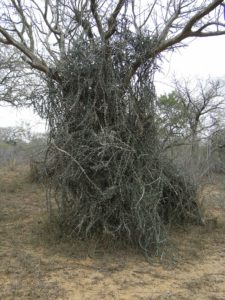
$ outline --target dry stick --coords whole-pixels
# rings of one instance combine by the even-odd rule
[[[83,173],[90,183],[94,186],[97,191],[98,189],[98,191],[103,197],[103,194],[101,190],[90,178],[87,174],[84,169],[80,164],[71,154],[55,145],[56,144],[52,142],[51,144],[59,151],[65,154],[71,158],[77,165]]]

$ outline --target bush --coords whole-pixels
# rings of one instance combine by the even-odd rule
[[[132,36],[128,48],[117,51],[109,59],[100,44],[95,46],[88,45],[85,41],[77,42],[72,52],[68,54],[61,68],[63,83],[58,85],[49,80],[49,96],[47,104],[43,103],[41,110],[49,117],[50,135],[47,154],[47,169],[52,170],[52,176],[48,184],[49,189],[53,189],[53,194],[57,203],[63,231],[84,238],[89,238],[97,234],[102,237],[110,236],[115,240],[123,240],[139,246],[146,254],[159,249],[160,245],[166,240],[166,224],[173,222],[184,222],[190,220],[199,220],[198,208],[195,202],[195,186],[175,169],[169,161],[161,157],[154,117],[155,90],[152,80],[155,65],[153,60],[148,62],[137,74],[138,79],[133,81],[127,86],[123,85],[124,65],[120,60],[126,61],[131,54],[136,42]],[[115,48],[119,45],[119,41],[115,41]]]

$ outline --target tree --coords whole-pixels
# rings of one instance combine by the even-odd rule
[[[222,126],[219,128],[217,128],[212,131],[210,137],[209,136],[211,155],[211,169],[216,172],[224,172],[225,170],[225,130]]]
[[[190,143],[192,147],[192,156],[194,156],[197,151],[198,145],[198,140],[207,135],[218,125],[217,119],[218,115],[224,108],[225,101],[224,98],[224,84],[222,81],[209,79],[205,81],[201,80],[196,81],[184,79],[182,81],[175,80],[174,91],[167,95],[160,96],[157,102],[159,121],[165,149],[175,146],[183,145],[186,143]]]
[[[194,85],[189,81],[185,80],[181,83],[176,80],[175,84],[176,88],[176,96],[177,100],[183,107],[184,115],[187,121],[188,127],[188,136],[190,136],[192,149],[192,157],[195,158],[198,152],[198,143],[199,135],[206,133],[216,125],[213,116],[218,113],[218,111],[224,108],[225,101],[224,100],[224,86],[222,82],[218,80],[213,80],[209,79],[204,83],[199,80]]]
[[[26,124],[21,124],[20,126],[10,127],[1,127],[0,130],[0,141],[1,141],[8,144],[15,145],[19,142],[25,142],[31,140],[32,135],[30,125],[25,123]]]
[[[161,141],[162,149],[165,151],[170,148],[173,153],[173,148],[177,146],[181,146],[186,144],[188,136],[187,127],[187,120],[186,109],[184,109],[183,103],[178,100],[177,96],[177,92],[173,91],[167,95],[166,94],[159,96],[156,102],[156,108],[157,120],[159,135]]]
[[[167,222],[176,219],[197,218],[198,212],[193,200],[195,188],[186,184],[184,177],[178,175],[171,165],[159,156],[159,147],[155,124],[155,105],[154,73],[159,64],[158,60],[165,51],[177,49],[186,38],[212,36],[225,34],[224,25],[220,20],[222,13],[220,4],[224,1],[215,0],[208,4],[204,1],[183,0],[177,1],[153,1],[142,8],[140,14],[135,1],[119,0],[112,5],[112,1],[102,0],[73,1],[69,0],[46,1],[29,0],[1,1],[0,43],[19,52],[21,61],[25,72],[30,68],[42,73],[43,93],[33,93],[32,98],[38,113],[49,121],[50,139],[47,155],[49,168],[53,168],[52,178],[55,188],[55,194],[63,224],[69,231],[85,237],[96,234],[106,234],[116,238],[125,239],[140,246],[147,254],[154,246],[158,247],[165,239],[165,226]]]

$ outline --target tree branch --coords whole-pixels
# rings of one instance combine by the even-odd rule
[[[180,43],[187,38],[192,37],[207,37],[212,36],[225,35],[225,30],[220,31],[202,32],[198,30],[196,31],[191,31],[198,21],[199,21],[211,12],[223,2],[223,0],[215,0],[210,4],[205,7],[205,8],[198,12],[189,20],[181,31],[177,33],[173,36],[167,39],[166,38],[167,34],[168,36],[169,29],[173,27],[173,22],[179,17],[178,10],[175,13],[167,22],[164,29],[157,39],[157,43],[155,47],[146,51],[143,56],[137,57],[135,61],[131,65],[124,80],[124,85],[127,86],[139,67],[144,64],[148,60],[156,58],[158,54],[162,53],[163,51],[172,47],[177,47],[179,43]],[[204,28],[209,27],[208,23],[203,26]],[[212,22],[217,24],[219,25],[222,23],[216,22]]]
[[[102,38],[103,38],[104,34],[104,33],[101,21],[100,22],[100,17],[99,17],[97,9],[97,5],[96,0],[91,0],[91,10],[94,18],[96,22],[99,33]]]
[[[119,0],[117,5],[115,9],[111,15],[108,20],[108,29],[105,35],[105,39],[108,40],[114,33],[116,29],[116,21],[117,17],[120,12],[126,1],[127,0]]]
[[[183,34],[187,33],[191,33],[193,31],[191,31],[194,25],[204,17],[210,13],[212,11],[219,5],[223,3],[223,0],[213,0],[211,4],[207,5],[206,8],[201,11],[200,11],[193,16],[187,23],[186,25],[182,31]]]

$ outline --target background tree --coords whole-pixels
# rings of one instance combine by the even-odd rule
[[[122,239],[138,245],[147,253],[165,241],[165,225],[172,220],[198,218],[198,211],[193,199],[195,190],[169,163],[159,156],[159,146],[155,123],[155,104],[154,73],[158,66],[161,55],[165,50],[173,50],[189,37],[201,37],[225,34],[224,23],[219,21],[222,15],[221,0],[215,0],[208,4],[204,1],[183,0],[175,1],[152,1],[138,10],[136,1],[119,0],[115,2],[91,0],[87,1],[58,0],[41,2],[36,0],[1,1],[0,32],[0,43],[19,52],[24,72],[30,68],[42,74],[43,93],[33,93],[32,98],[38,113],[48,120],[50,129],[49,148],[47,154],[49,168],[53,168],[53,184],[62,224],[70,232],[86,237],[97,234],[110,236],[116,239]]]
[[[211,163],[211,169],[215,172],[224,172],[225,170],[225,131],[224,127],[221,126],[220,128],[217,128],[212,131],[209,139],[211,148],[210,147],[211,153],[211,158],[212,156]]]
[[[224,86],[222,82],[218,80],[213,80],[209,79],[204,84],[202,81],[198,80],[196,84],[192,85],[191,81],[184,80],[182,83],[177,81],[175,82],[176,90],[176,94],[177,100],[182,104],[184,113],[187,121],[188,126],[188,130],[191,141],[192,157],[196,158],[198,151],[198,141],[201,135],[209,133],[216,124],[214,121],[214,117],[218,112],[219,110],[224,109],[225,100],[224,97]]]
[[[159,135],[163,151],[170,149],[173,154],[174,147],[185,145],[190,142],[187,141],[188,137],[188,125],[186,111],[182,103],[178,100],[176,90],[167,95],[165,94],[158,97],[156,104],[157,120]]]
[[[161,135],[163,137],[165,149],[181,145],[190,144],[192,157],[194,157],[198,151],[198,141],[205,136],[209,136],[211,131],[215,130],[218,125],[218,116],[224,108],[225,103],[224,84],[222,81],[209,79],[205,81],[201,80],[196,81],[184,79],[182,81],[175,80],[174,88],[175,88],[173,92],[167,95],[160,96],[157,103]]]
[[[25,142],[30,140],[32,135],[30,127],[28,124],[22,124],[21,126],[9,127],[4,127],[0,128],[0,141],[8,144],[15,145],[18,143],[16,142]]]

